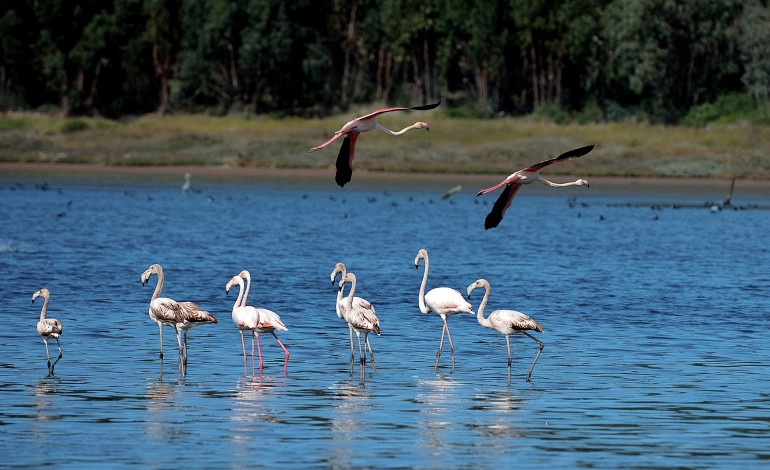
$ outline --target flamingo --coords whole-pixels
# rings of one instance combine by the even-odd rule
[[[255,331],[259,323],[260,315],[256,308],[242,304],[244,289],[244,280],[239,275],[232,277],[225,287],[227,294],[233,285],[237,284],[239,287],[239,293],[232,310],[232,320],[238,328],[241,337],[243,352],[244,375],[246,371],[247,358],[246,354],[244,336],[244,331],[250,331],[252,338],[251,337],[252,350],[251,354],[252,360],[252,371],[254,368],[254,344],[257,335]]]
[[[426,249],[420,249],[414,261],[415,268],[418,268],[420,259],[425,259],[425,267],[419,294],[419,308],[422,313],[427,314],[432,311],[440,316],[443,322],[440,346],[436,355],[436,360],[434,368],[437,368],[443,345],[444,333],[448,336],[450,345],[453,370],[455,365],[454,356],[454,349],[447,322],[447,316],[462,313],[468,313],[473,314],[472,305],[465,300],[460,292],[454,289],[446,287],[440,287],[432,289],[426,294],[425,291],[429,268],[429,259]]]
[[[429,125],[424,122],[417,122],[399,131],[393,131],[384,127],[377,121],[377,117],[382,114],[395,111],[428,110],[435,109],[442,101],[436,103],[412,107],[400,107],[382,108],[363,116],[355,118],[347,123],[339,130],[335,132],[333,137],[318,146],[311,148],[309,152],[317,151],[327,146],[339,138],[344,136],[343,144],[340,149],[336,163],[337,172],[334,179],[340,187],[351,181],[355,148],[355,144],[360,133],[376,129],[392,136],[399,136],[412,129],[424,129],[429,130]]]
[[[348,324],[352,331],[355,331],[357,336],[359,349],[360,364],[363,366],[366,361],[365,347],[362,353],[360,337],[361,332],[365,335],[365,345],[369,350],[373,370],[376,370],[371,344],[368,340],[368,335],[371,331],[380,336],[380,331],[379,320],[372,305],[364,299],[354,297],[356,286],[356,276],[351,271],[343,275],[339,285],[337,307],[340,312],[341,316]],[[342,292],[346,283],[350,283],[351,287],[347,297],[341,298]],[[351,337],[351,354],[352,352],[352,335]]]
[[[492,209],[485,219],[485,229],[493,228],[498,226],[517,192],[522,185],[529,184],[538,181],[552,187],[579,186],[584,186],[589,187],[588,181],[584,179],[579,179],[575,181],[566,183],[554,183],[542,177],[538,172],[543,168],[555,163],[569,160],[580,157],[590,152],[594,147],[594,145],[574,149],[564,153],[557,157],[543,161],[521,170],[515,172],[498,184],[488,188],[480,190],[476,196],[484,195],[502,186],[506,186],[495,203]]]
[[[526,379],[529,382],[536,363],[544,347],[543,343],[528,333],[526,331],[533,331],[542,332],[544,331],[540,324],[530,317],[520,312],[511,310],[494,310],[486,319],[483,313],[490,295],[490,285],[486,279],[479,279],[467,287],[467,296],[470,298],[472,291],[477,288],[483,287],[486,291],[477,312],[477,319],[480,324],[487,328],[494,329],[505,335],[508,352],[508,382],[510,385],[511,375],[511,366],[512,360],[510,348],[509,337],[512,334],[523,334],[531,338],[539,344],[539,349],[534,361],[530,369]]]
[[[256,339],[259,358],[259,366],[261,371],[263,366],[263,362],[261,353],[260,338],[260,333],[271,333],[285,353],[284,374],[287,370],[287,366],[290,355],[288,350],[276,335],[275,330],[284,331],[289,330],[281,320],[278,314],[270,310],[262,308],[255,309],[259,312],[259,322],[254,331],[256,335]],[[244,270],[239,273],[239,277],[245,280],[245,289],[241,305],[246,306],[250,289],[251,277],[249,271]]]
[[[330,277],[332,285],[334,285],[337,274],[341,274],[339,285],[337,290],[336,311],[338,318],[343,319],[347,324],[349,328],[349,334],[351,354],[351,367],[354,360],[353,331],[353,327],[347,319],[343,317],[342,311],[339,306],[343,296],[343,290],[342,288],[345,282],[344,279],[347,273],[345,264],[339,261],[335,266]],[[353,306],[357,309],[364,309],[373,308],[369,302],[359,297],[353,297]]]
[[[33,294],[32,299],[33,304],[38,297],[43,297],[44,301],[41,312],[39,321],[37,324],[37,332],[42,338],[45,345],[47,358],[48,372],[48,376],[54,376],[54,367],[62,357],[62,349],[59,340],[59,338],[63,331],[61,321],[51,318],[46,318],[46,312],[50,297],[49,289],[41,288]],[[53,338],[56,340],[59,352],[58,358],[51,365],[47,339]]]
[[[192,302],[178,302],[169,298],[159,297],[164,283],[163,268],[158,264],[153,264],[144,271],[141,276],[142,285],[148,282],[151,275],[157,275],[158,281],[150,302],[149,313],[150,318],[158,324],[160,332],[160,357],[163,358],[162,326],[167,325],[175,328],[180,357],[180,365],[187,367],[187,331],[196,326],[209,323],[217,323],[217,319],[211,314]],[[182,342],[182,332],[184,337]]]
[[[185,176],[185,181],[182,186],[181,189],[184,194],[187,194],[188,192],[191,188],[191,173],[187,172],[184,176]]]

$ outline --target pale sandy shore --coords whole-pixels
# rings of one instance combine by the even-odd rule
[[[53,176],[101,177],[172,178],[181,179],[185,172],[192,173],[196,179],[213,179],[220,180],[255,179],[320,181],[334,178],[334,168],[299,168],[295,169],[212,166],[110,166],[94,164],[69,164],[4,162],[0,164],[0,177],[9,178],[15,176]],[[481,187],[498,182],[508,174],[493,175],[489,174],[418,173],[354,171],[354,181],[395,182],[402,184],[433,184],[437,185],[470,184]],[[623,188],[645,187],[678,188],[714,188],[721,194],[732,182],[726,179],[690,178],[613,177],[588,176],[592,186]],[[736,181],[736,187],[742,190],[763,193],[770,193],[770,181],[764,180],[745,179]],[[573,177],[550,174],[546,177],[555,181],[566,181]]]

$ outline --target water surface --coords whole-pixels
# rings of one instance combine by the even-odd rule
[[[179,190],[183,179],[0,176],[0,314],[5,321],[0,333],[0,465],[71,467],[140,465],[154,467],[468,467],[659,467],[708,468],[765,467],[770,457],[770,408],[767,335],[770,274],[770,212],[763,210],[660,209],[646,205],[673,201],[696,204],[723,196],[726,188],[625,186],[555,189],[537,186],[522,188],[499,228],[485,232],[482,222],[497,194],[475,199],[473,185],[444,201],[440,195],[457,182],[421,184],[355,181],[342,190],[329,180],[192,180],[201,191],[185,195]],[[480,326],[471,314],[449,318],[458,367],[452,371],[448,346],[436,371],[433,366],[441,332],[440,318],[420,313],[416,300],[423,271],[412,264],[418,249],[427,248],[431,264],[428,287],[448,286],[462,291],[480,277],[493,286],[488,310],[507,308],[525,312],[543,324],[545,348],[529,383],[524,380],[538,347],[529,337],[512,337],[513,381],[507,385],[505,337]],[[284,376],[283,353],[270,335],[262,338],[265,368],[244,374],[239,336],[229,316],[236,295],[225,293],[225,282],[244,268],[253,275],[250,303],[277,311],[290,330],[279,335],[292,354]],[[164,362],[158,359],[158,329],[146,315],[156,278],[143,288],[139,275],[153,262],[165,268],[164,296],[196,302],[220,318],[218,324],[191,329],[187,376],[178,373],[173,329],[164,329]],[[375,304],[383,335],[371,338],[378,369],[349,367],[348,327],[335,316],[335,292],[328,275],[339,260],[358,276],[358,294]],[[54,378],[46,377],[44,346],[34,330],[42,302],[31,303],[32,293],[42,286],[52,291],[48,315],[63,321],[63,355]],[[741,193],[739,184],[734,204],[768,204],[767,187]],[[476,291],[470,301],[477,307],[484,292]]]

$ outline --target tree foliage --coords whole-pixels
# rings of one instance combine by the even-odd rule
[[[559,109],[559,115],[574,115],[585,109],[596,109],[595,118],[610,120],[632,115],[656,122],[678,122],[691,108],[740,92],[765,105],[770,97],[770,16],[766,0],[569,0],[562,2],[519,0],[293,0],[6,0],[0,7],[0,110],[57,108],[67,115],[101,115],[110,117],[149,112],[198,111],[314,115],[344,110],[356,104],[376,102],[406,105],[444,98],[448,106],[468,107],[481,117]]]

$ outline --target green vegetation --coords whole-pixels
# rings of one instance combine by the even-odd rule
[[[740,104],[739,120],[767,124],[770,101],[770,7],[766,0],[489,0],[292,0],[88,0],[70,1],[6,0],[0,3],[0,111],[55,111],[68,117],[99,116],[117,119],[151,113],[189,113],[317,117],[351,111],[362,104],[412,105],[442,99],[447,111],[458,117],[497,118],[504,116],[529,116],[561,124],[635,122],[703,126],[711,122],[736,122],[732,104]],[[70,132],[81,132],[82,120],[65,124]]]
[[[663,126],[642,123],[576,124],[560,125],[534,117],[487,119],[449,117],[454,113],[435,111],[419,115],[431,124],[431,131],[414,131],[396,138],[374,131],[365,134],[358,141],[356,167],[373,171],[451,172],[508,174],[522,167],[578,146],[594,143],[598,146],[589,156],[555,168],[551,172],[589,176],[730,177],[770,179],[769,126],[744,123],[707,125],[700,127]],[[104,119],[88,118],[69,119],[23,114],[0,117],[0,162],[32,162],[91,163],[116,166],[139,165],[196,165],[273,168],[332,168],[340,146],[333,145],[310,155],[307,149],[324,141],[348,119],[349,115],[313,119],[190,115],[166,117],[148,116],[120,123]],[[389,115],[382,123],[393,128],[412,123],[417,113]]]

